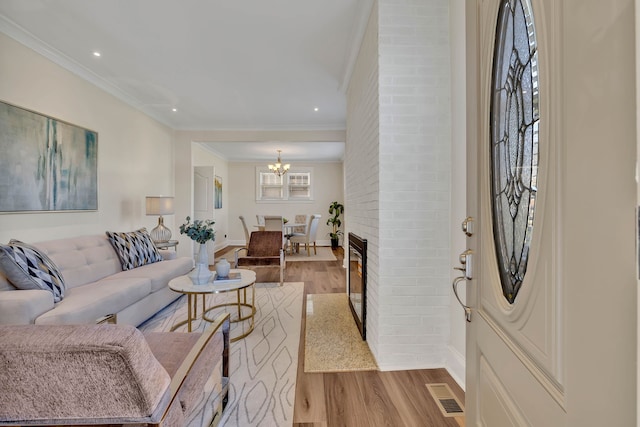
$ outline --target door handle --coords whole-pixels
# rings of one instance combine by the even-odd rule
[[[471,307],[470,307],[463,303],[459,296],[458,292],[457,287],[460,282],[465,281],[472,280],[472,256],[473,252],[470,248],[461,253],[460,258],[461,267],[454,267],[454,269],[462,271],[465,275],[457,277],[453,280],[452,286],[454,294],[456,298],[459,303],[463,308],[465,313],[465,318],[467,322],[471,322]]]
[[[464,272],[463,278],[467,280],[472,280],[472,258],[473,252],[470,248],[460,254],[459,259],[461,266],[459,267],[454,267],[454,269]]]
[[[464,276],[460,276],[460,277],[455,278],[452,285],[455,297],[464,310],[465,314],[465,318],[467,322],[471,322],[471,308],[463,303],[460,298],[457,291],[457,286],[460,282],[468,280]]]

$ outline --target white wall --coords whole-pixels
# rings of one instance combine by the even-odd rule
[[[229,198],[230,191],[229,190],[230,182],[228,176],[228,165],[227,161],[208,150],[198,143],[192,143],[192,157],[193,167],[202,166],[213,166],[215,175],[221,178],[223,183],[222,200],[222,209],[214,209],[213,218],[215,221],[214,228],[216,232],[214,250],[218,250],[228,245],[228,235],[229,231],[228,216],[230,199]],[[179,218],[183,220],[186,218]]]
[[[461,229],[461,223],[466,216],[466,108],[466,102],[465,19],[465,0],[449,0],[451,59],[451,107],[452,111],[451,144],[451,218],[450,239],[451,243],[450,262],[451,267],[459,265],[459,256],[466,248],[466,238]],[[465,384],[465,354],[466,322],[462,308],[451,292],[450,297],[450,338],[447,357],[445,366],[458,383],[464,388]],[[463,282],[458,287],[462,300],[466,301],[465,283]],[[458,271],[450,268],[450,282],[459,275]]]
[[[217,130],[215,131],[176,131],[174,135],[175,153],[175,183],[176,205],[176,217],[182,219],[192,214],[193,210],[193,171],[194,161],[192,151],[197,142],[240,142],[283,141],[308,142],[345,141],[345,132],[340,130],[297,131],[277,130]],[[213,161],[218,163],[222,168],[227,167],[227,178],[223,177],[223,183],[228,190],[223,190],[223,207],[228,199],[227,217],[226,221],[228,238],[227,243],[231,243],[232,235],[238,235],[237,231],[242,229],[237,214],[230,209],[234,204],[233,196],[235,192],[233,186],[236,180],[232,174],[232,168],[227,160],[215,155]],[[186,256],[193,256],[193,250],[188,237],[178,236],[180,243],[178,250],[179,255]],[[222,231],[221,225],[216,224],[217,233]],[[251,218],[247,218],[248,225],[252,224]],[[322,228],[317,234],[321,236]],[[238,228],[233,231],[234,227]]]
[[[443,366],[450,333],[450,265],[449,260],[451,140],[449,20],[447,0],[380,0],[379,4],[380,162],[380,299],[385,301],[380,313],[380,366],[389,369],[400,369]]]
[[[378,16],[377,1],[373,6],[347,91],[347,142],[345,148],[345,209],[346,229],[367,240],[367,276],[366,305],[367,309],[366,328],[367,342],[374,356],[379,359],[380,302],[379,297],[379,167],[379,110],[378,87]]]
[[[229,219],[229,238],[231,244],[240,245],[244,243],[245,238],[239,216],[244,216],[249,232],[256,230],[256,215],[281,215],[291,220],[298,214],[320,214],[321,216],[316,236],[318,245],[329,246],[330,242],[328,234],[332,229],[326,225],[329,206],[334,200],[344,204],[343,187],[343,174],[342,163],[332,163],[328,162],[320,163],[302,163],[292,162],[292,169],[313,167],[313,201],[256,202],[256,167],[265,167],[264,163],[237,162],[229,164],[229,198],[230,202]]]
[[[640,165],[640,30],[640,0],[635,0],[634,4],[635,8],[635,53],[636,75],[636,178],[637,194],[636,205],[640,207],[640,182],[638,169]],[[640,310],[637,309],[640,307],[640,292],[637,292],[636,305],[637,314],[636,325],[637,329],[636,344],[637,366],[640,366]],[[636,369],[636,408],[640,408],[640,369]],[[640,427],[640,411],[637,411],[637,418],[636,425]],[[640,260],[640,248],[636,247],[636,257]],[[639,279],[637,282],[637,287],[640,288],[640,269],[637,275]],[[640,228],[635,232],[640,235]]]
[[[349,229],[369,240],[367,280],[368,342],[382,370],[443,367],[447,358],[450,339],[450,315],[451,131],[449,20],[448,2],[444,0],[379,0],[374,8],[349,87],[347,153],[345,162]]]
[[[98,212],[54,213],[0,214],[0,241],[4,242],[11,238],[16,238],[26,241],[39,241],[85,234],[103,234],[106,230],[129,231],[144,226],[151,230],[157,223],[157,217],[146,217],[145,212],[145,195],[173,195],[174,168],[173,163],[172,130],[164,126],[8,37],[0,33],[0,100],[98,132]],[[177,235],[172,215],[165,217],[165,224]]]

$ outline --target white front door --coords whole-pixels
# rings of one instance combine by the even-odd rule
[[[576,426],[632,426],[636,424],[636,238],[634,13],[633,0],[467,0],[467,147],[468,157],[467,209],[473,220],[472,235],[467,239],[472,265],[466,293],[472,320],[467,324],[466,387],[467,426]]]

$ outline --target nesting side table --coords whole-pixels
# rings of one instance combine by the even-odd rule
[[[187,319],[176,324],[170,329],[173,331],[186,324],[189,333],[192,331],[192,322],[198,318],[197,307],[197,298],[199,294],[202,298],[202,312],[201,317],[203,321],[212,322],[215,320],[207,316],[209,312],[221,307],[232,306],[237,308],[237,312],[236,316],[231,315],[231,322],[234,323],[246,321],[250,322],[249,327],[244,333],[230,339],[233,342],[245,337],[253,331],[256,311],[255,304],[255,286],[256,276],[254,271],[242,269],[232,269],[231,272],[239,272],[241,276],[240,282],[222,283],[217,283],[210,281],[204,284],[194,284],[188,275],[180,276],[171,280],[168,285],[174,291],[187,295],[188,307]],[[235,302],[229,302],[208,307],[205,307],[205,295],[212,294],[225,293],[234,291],[237,293]],[[249,313],[244,315],[242,313],[243,306],[249,308]],[[247,297],[247,290],[251,289],[251,301]]]

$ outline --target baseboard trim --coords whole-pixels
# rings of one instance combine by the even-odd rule
[[[246,244],[244,239],[240,240],[227,240],[222,244],[219,246],[215,245],[215,250],[216,252],[220,250],[224,249],[229,246],[243,246]],[[317,240],[316,243],[317,246],[327,246],[325,247],[331,246],[331,244],[330,240]]]
[[[465,356],[451,346],[447,346],[447,353],[445,365],[445,368],[462,389],[465,390],[465,375],[466,369],[465,367],[466,363]]]

